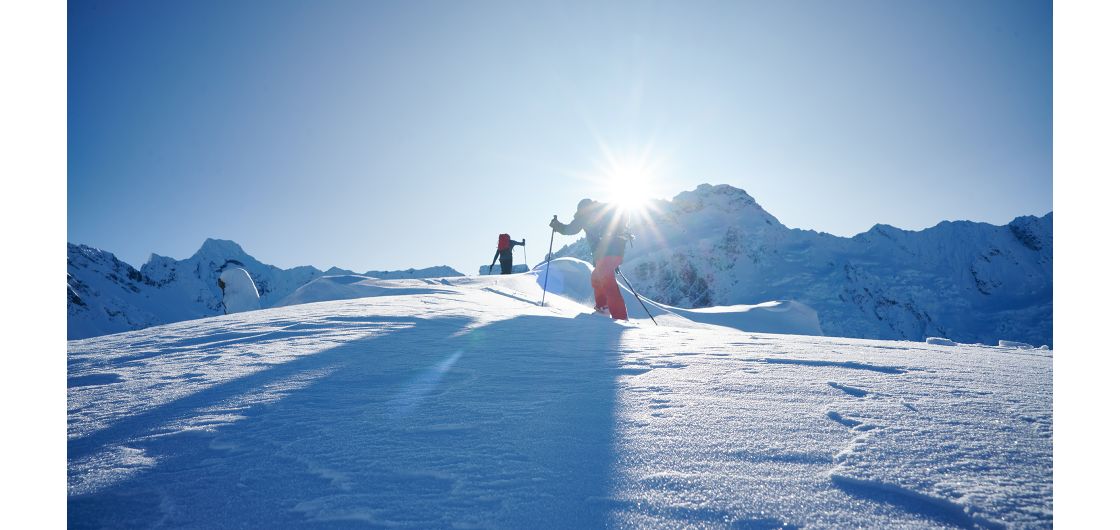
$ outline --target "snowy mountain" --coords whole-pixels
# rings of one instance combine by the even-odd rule
[[[262,263],[246,253],[238,244],[228,240],[207,239],[194,255],[184,261],[153,254],[147,263],[138,270],[120,261],[111,253],[83,245],[68,244],[68,339],[74,339],[143,328],[154,325],[223,314],[225,310],[218,281],[223,271],[233,267],[245,270],[249,275],[258,293],[260,307],[271,307],[303,285],[326,274],[314,267],[306,266],[284,269]],[[441,276],[462,275],[448,267],[443,266],[403,271],[379,271],[380,277],[415,278],[430,274]]]
[[[770,300],[789,299],[816,309],[825,335],[866,338],[920,340],[930,336],[947,337],[958,342],[995,344],[1001,339],[1052,345],[1053,215],[1020,217],[1003,226],[964,221],[944,222],[922,231],[908,231],[881,224],[851,238],[785,227],[744,191],[727,185],[704,185],[666,201],[655,201],[648,216],[635,216],[630,223],[636,237],[622,268],[640,293],[669,305],[697,308],[716,305],[755,304]],[[555,254],[590,259],[586,243],[581,239]]]
[[[463,274],[448,266],[437,266],[418,269],[410,269],[394,271],[387,271],[371,270],[364,273],[364,276],[381,279],[414,279],[433,278],[454,277],[463,276]]]
[[[751,333],[707,324],[654,304],[659,326],[641,318],[622,324],[592,313],[586,306],[588,263],[556,259],[550,264],[546,305],[541,307],[542,268],[518,275],[413,280],[342,278],[333,283],[360,290],[363,298],[274,307],[68,342],[68,526],[76,528],[190,527],[629,528],[1048,528],[1053,526],[1052,355],[1051,350]],[[623,292],[632,314],[642,311],[632,294]]]

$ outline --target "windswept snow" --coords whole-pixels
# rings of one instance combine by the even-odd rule
[[[360,275],[340,275],[338,276],[325,276],[312,281],[298,289],[293,293],[279,302],[276,306],[287,306],[306,303],[337,300],[342,300],[378,296],[417,294],[416,290],[401,286],[400,281],[394,280],[383,280]],[[426,287],[420,292],[431,292]],[[423,280],[430,283],[435,280]]]
[[[646,319],[617,324],[565,296],[579,299],[580,263],[555,260],[551,268],[546,306],[535,273],[477,278],[334,282],[338,285],[365,285],[365,298],[308,303],[189,321],[68,343],[68,518],[72,527],[289,527],[294,525],[525,528],[705,528],[906,528],[1044,528],[1052,526],[1052,355],[1050,351],[754,333],[699,323],[666,311],[656,327]]]

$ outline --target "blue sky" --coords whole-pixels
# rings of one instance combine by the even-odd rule
[[[137,267],[153,252],[185,259],[208,237],[233,239],[260,260],[281,266],[335,265],[360,271],[448,264],[468,274],[490,261],[497,232],[528,238],[530,262],[546,252],[552,213],[568,219],[580,197],[605,197],[604,153],[626,161],[647,156],[660,162],[642,193],[663,199],[704,182],[742,187],[786,225],[850,236],[880,222],[916,230],[949,218],[1005,223],[1016,216],[1052,211],[1052,20],[1050,3],[1021,1],[860,1],[842,2],[631,2],[530,4],[517,2],[71,2],[68,23],[68,240],[107,249]]]

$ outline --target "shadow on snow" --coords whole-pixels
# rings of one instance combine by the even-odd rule
[[[358,525],[546,527],[601,527],[608,524],[609,503],[587,501],[609,497],[613,470],[619,339],[625,328],[604,321],[582,322],[554,317],[524,316],[465,331],[468,319],[410,319],[370,317],[369,322],[414,323],[413,327],[354,341],[215,386],[123,420],[106,429],[69,443],[69,460],[120,446],[141,450],[156,463],[129,478],[92,493],[68,498],[68,516],[70,527],[249,525],[255,527],[284,527],[313,521],[331,527]],[[244,417],[213,432],[193,431],[158,437],[145,437],[166,424],[273,384],[316,371],[325,373],[306,386],[286,391],[281,399],[238,412]]]

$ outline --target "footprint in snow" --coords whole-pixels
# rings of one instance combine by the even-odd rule
[[[858,398],[862,398],[868,395],[869,391],[856,387],[849,386],[829,381],[828,385],[847,394]]]
[[[862,422],[862,421],[850,418],[846,418],[837,412],[833,411],[829,411],[826,415],[828,418],[844,426],[857,431],[867,431],[877,429],[878,426]]]

